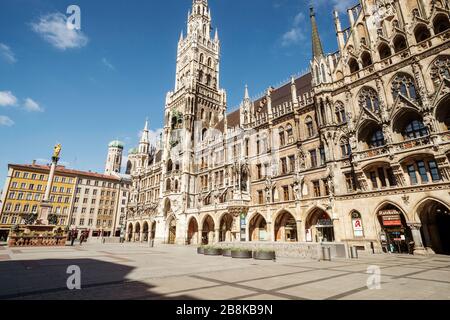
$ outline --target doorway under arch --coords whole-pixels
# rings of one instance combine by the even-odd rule
[[[208,215],[205,219],[203,223],[202,234],[202,245],[206,245],[214,243],[215,224],[214,221],[211,216]]]
[[[436,253],[450,255],[450,236],[449,232],[450,228],[450,209],[445,205],[433,199],[430,199],[423,202],[417,209],[417,213],[422,223],[421,231],[423,244],[427,248],[431,248]]]
[[[413,240],[411,231],[407,224],[406,219],[402,211],[395,204],[387,203],[380,208],[376,213],[376,215],[381,227],[380,240],[384,252],[397,253],[403,253],[405,254],[410,253],[409,245]]]
[[[147,222],[144,222],[143,227],[143,234],[142,241],[146,242],[148,241],[149,231],[149,227]]]
[[[191,218],[188,225],[188,238],[187,238],[189,246],[190,245],[194,245],[198,243],[198,224],[196,219],[195,218]]]
[[[232,233],[233,217],[231,214],[227,213],[221,219],[220,223],[220,227],[219,242],[231,242],[232,240]]]
[[[320,208],[315,208],[309,215],[306,221],[305,232],[306,232],[305,237],[307,242],[334,242],[335,240],[333,220],[330,217],[327,212]]]
[[[141,232],[141,227],[139,222],[137,222],[135,226],[135,237],[134,241],[137,242],[141,241],[140,240]]]
[[[153,221],[151,227],[151,231],[150,238],[151,240],[155,240],[156,234],[156,221]]]
[[[251,219],[249,227],[249,241],[268,241],[268,227],[267,223],[265,219],[262,215],[258,213]]]
[[[298,242],[298,235],[297,224],[295,219],[293,215],[286,211],[279,214],[275,222],[275,242]]]
[[[128,227],[128,230],[127,241],[130,242],[132,241],[133,231],[133,225],[130,223]]]
[[[170,222],[168,224],[168,241],[167,243],[172,245],[176,243],[176,219],[172,217],[170,220]]]

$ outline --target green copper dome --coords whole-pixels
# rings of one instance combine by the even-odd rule
[[[123,149],[124,147],[124,143],[120,142],[122,141],[115,140],[115,141],[110,142],[109,147],[112,148],[119,148]]]
[[[138,149],[137,148],[133,148],[129,150],[128,154],[137,154],[138,153]]]

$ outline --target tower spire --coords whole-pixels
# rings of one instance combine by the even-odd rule
[[[313,58],[317,58],[322,56],[324,55],[323,50],[322,44],[319,33],[317,25],[317,23],[315,15],[314,9],[311,5],[310,10],[310,14],[312,29],[312,40]]]

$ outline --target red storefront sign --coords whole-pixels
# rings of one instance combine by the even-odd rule
[[[402,222],[400,213],[398,211],[394,210],[388,210],[384,211],[380,211],[379,213],[379,216],[381,216],[383,223],[384,226],[402,226]]]

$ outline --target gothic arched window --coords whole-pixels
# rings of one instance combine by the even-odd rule
[[[362,107],[367,109],[373,112],[378,112],[379,110],[379,100],[377,92],[373,89],[369,87],[366,87],[361,90],[359,97],[359,101],[360,107]]]
[[[369,145],[371,148],[375,148],[384,146],[386,144],[385,141],[384,135],[381,129],[374,131],[370,137]]]
[[[371,56],[369,52],[366,51],[362,53],[361,57],[363,68],[365,68],[371,65],[372,65],[372,60]]]
[[[355,58],[351,58],[348,63],[350,69],[350,73],[354,73],[360,70],[359,65],[356,59]]]
[[[351,147],[347,138],[342,138],[340,141],[341,154],[343,158],[348,157],[351,155],[352,151]]]
[[[405,37],[402,35],[398,35],[394,38],[393,42],[395,53],[401,52],[407,48],[407,45]]]
[[[288,142],[290,143],[294,142],[292,141],[293,139],[293,128],[291,124],[288,124],[286,128],[287,138],[288,136]]]
[[[414,81],[412,77],[408,75],[404,74],[398,74],[394,79],[392,85],[392,92],[395,100],[399,94],[403,95],[405,97],[415,101],[418,100],[418,97]]]
[[[202,52],[200,55],[200,63],[203,63],[204,61],[204,55]]]
[[[344,105],[342,103],[338,103],[335,108],[336,121],[338,124],[342,124],[347,122],[347,119]]]
[[[283,147],[286,143],[285,138],[285,134],[284,129],[285,128],[281,127],[279,129],[279,137],[280,147]]]
[[[426,40],[431,37],[431,34],[429,30],[426,25],[422,24],[419,24],[414,31],[415,39],[416,37],[416,42],[419,43]]]
[[[414,139],[426,136],[429,134],[428,129],[421,120],[414,120],[408,124],[405,129],[403,134],[406,140],[407,139]]]
[[[385,59],[391,56],[392,54],[391,50],[388,44],[384,43],[383,43],[379,46],[378,50],[379,54],[381,60]]]
[[[211,67],[212,65],[212,59],[210,58],[209,57],[207,63],[208,67]]]
[[[448,16],[445,14],[438,14],[433,21],[433,26],[435,34],[438,34],[443,32],[449,29],[450,27],[450,22]]]
[[[315,135],[315,131],[313,119],[309,116],[308,116],[305,121],[306,126],[307,130],[307,134],[308,138],[313,137]]]
[[[439,87],[442,82],[443,78],[450,80],[450,56],[442,56],[444,57],[440,57],[434,61],[431,70],[431,76],[434,82],[435,86],[435,87]]]

